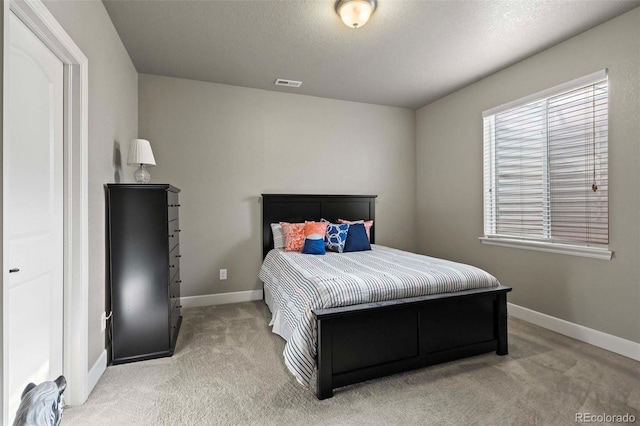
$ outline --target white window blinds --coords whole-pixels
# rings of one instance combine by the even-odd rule
[[[484,173],[485,237],[501,237],[557,243],[587,245],[608,245],[608,164],[607,160],[608,110],[608,84],[606,70],[594,74],[483,113],[484,129]]]

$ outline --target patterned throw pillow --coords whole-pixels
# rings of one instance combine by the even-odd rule
[[[339,223],[354,224],[360,223],[364,224],[364,225],[366,232],[367,237],[370,242],[370,230],[373,225],[374,220],[370,220],[364,221],[365,220],[350,221],[341,219],[337,219]]]
[[[271,226],[274,244],[274,248],[277,249],[281,249],[285,247],[285,241],[284,232],[280,224],[278,223],[271,223],[270,226]]]
[[[322,219],[322,221],[328,223],[325,239],[325,245],[328,250],[341,253],[343,252],[349,228],[349,224],[335,224],[327,222],[326,220]]]
[[[285,251],[294,251],[301,252],[303,248],[304,244],[305,236],[305,223],[294,223],[280,222],[280,226],[281,226],[284,233],[285,241]]]

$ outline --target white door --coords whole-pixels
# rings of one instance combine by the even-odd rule
[[[6,417],[12,423],[24,387],[30,382],[38,383],[54,379],[63,372],[63,76],[63,64],[13,13],[9,13],[8,100],[7,118],[8,136],[4,143],[4,267],[4,321],[5,399]]]

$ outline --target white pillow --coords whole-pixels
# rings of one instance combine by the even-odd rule
[[[281,249],[285,248],[285,241],[284,232],[280,224],[278,223],[271,223],[270,226],[271,226],[274,244],[274,248],[277,249]]]

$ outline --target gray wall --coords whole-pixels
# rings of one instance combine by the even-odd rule
[[[188,296],[258,289],[262,287],[257,277],[261,261],[261,207],[258,196],[262,193],[304,193],[379,194],[376,210],[376,237],[377,243],[414,250],[415,182],[415,114],[413,110],[365,104],[141,74],[139,80],[139,135],[151,141],[158,166],[151,169],[152,183],[170,183],[181,188],[181,263],[182,295]],[[228,268],[228,281],[219,281],[219,268]]]
[[[467,262],[484,268],[498,277],[503,284],[514,287],[509,297],[512,303],[640,343],[640,166],[640,9],[636,9],[424,107],[417,112],[417,214],[419,251],[425,254]],[[609,68],[610,96],[609,127],[610,248],[615,251],[615,259],[608,261],[482,245],[478,239],[483,233],[482,111],[604,68]]]
[[[45,1],[47,7],[88,59],[89,67],[89,118],[88,180],[89,260],[89,347],[88,360],[90,369],[105,347],[104,334],[101,330],[100,317],[105,308],[105,201],[103,185],[108,182],[113,182],[121,175],[130,176],[133,169],[125,165],[124,173],[118,169],[116,147],[121,147],[125,164],[129,141],[137,136],[138,108],[138,98],[137,93],[138,75],[101,1],[92,0],[88,1]]]

